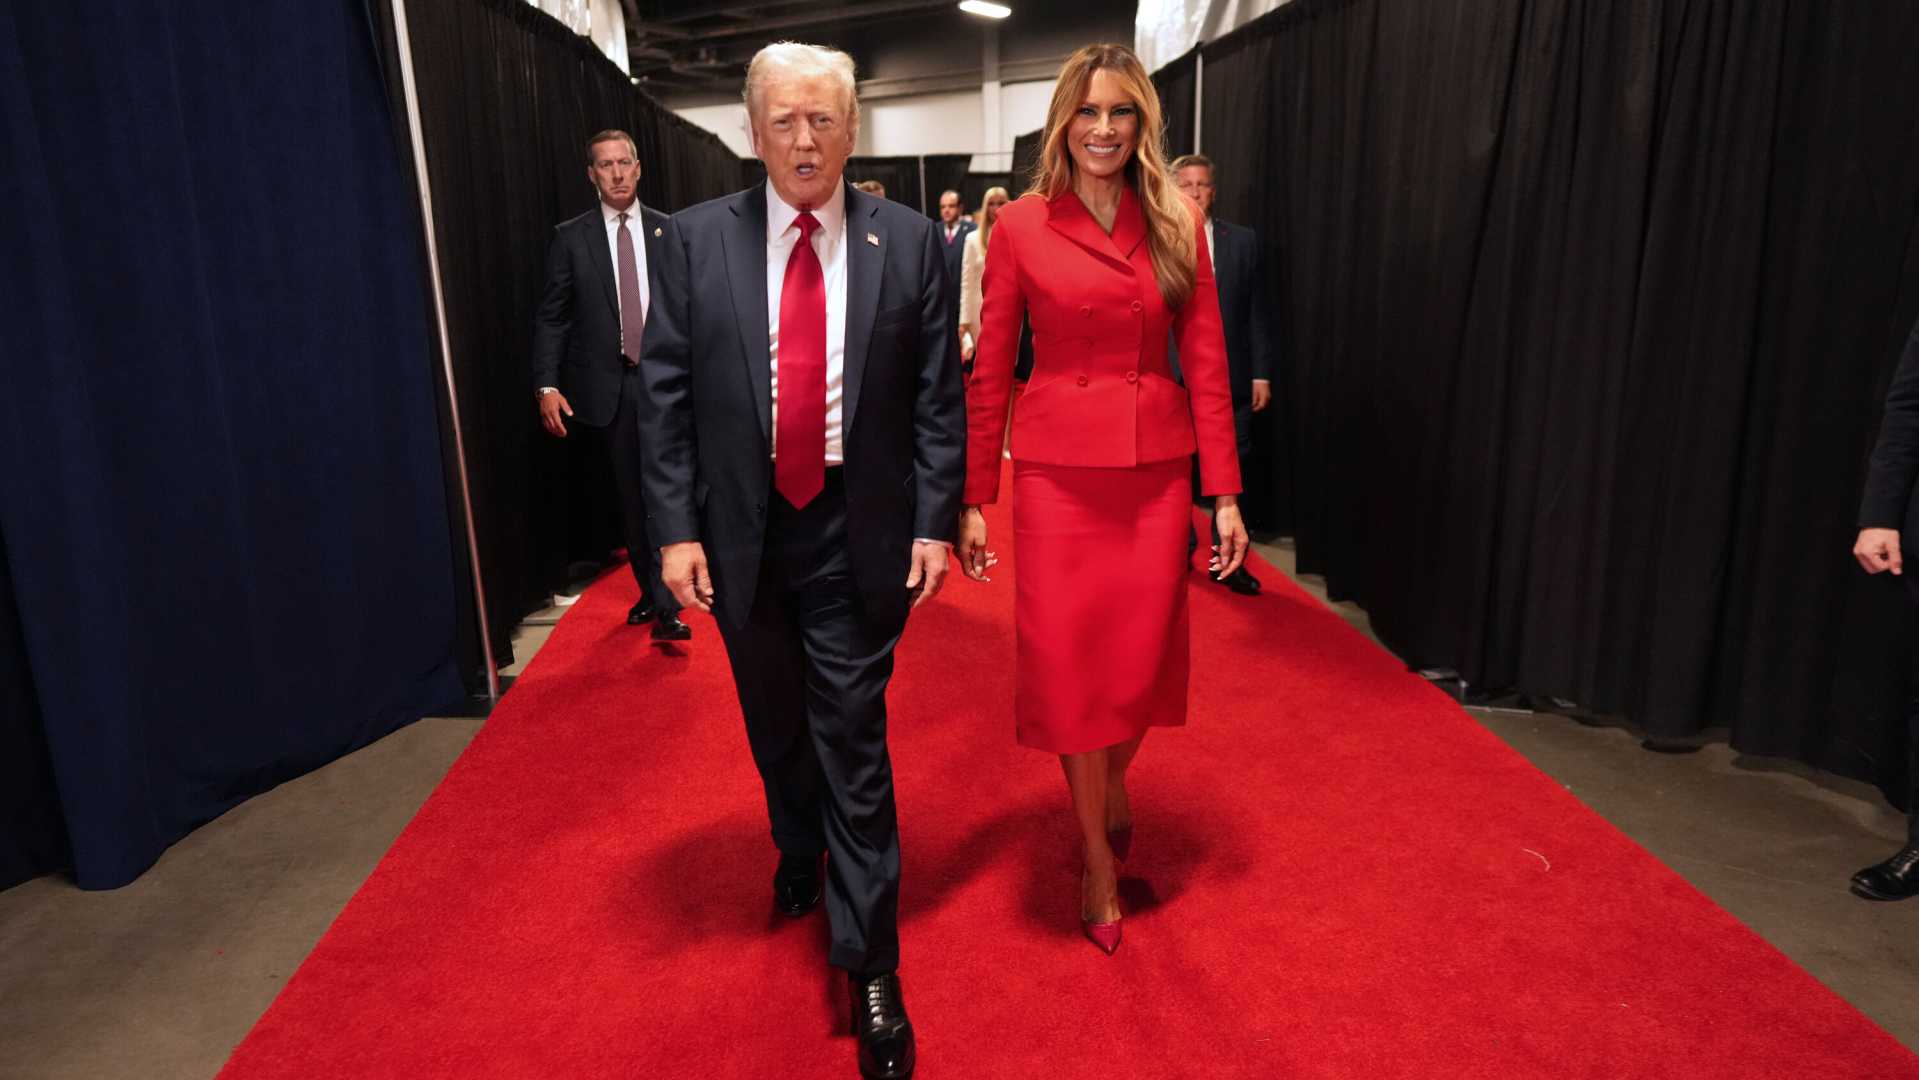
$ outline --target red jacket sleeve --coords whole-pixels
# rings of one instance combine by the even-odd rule
[[[982,285],[983,299],[972,375],[967,387],[967,470],[963,499],[966,505],[990,504],[997,500],[1004,442],[1019,338],[1026,308],[1020,284],[1016,239],[1018,214],[1011,205],[1002,208],[988,247]]]
[[[1216,282],[1206,241],[1203,217],[1194,206],[1196,237],[1196,280],[1194,292],[1178,313],[1173,324],[1180,365],[1188,395],[1197,446],[1203,495],[1237,495],[1242,490],[1229,373]]]

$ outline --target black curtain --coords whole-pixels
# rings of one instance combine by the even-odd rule
[[[1722,727],[1739,750],[1789,757],[1874,782],[1903,801],[1901,699],[1906,610],[1896,582],[1867,579],[1848,558],[1862,478],[1888,376],[1919,307],[1919,51],[1919,7],[1902,0],[1841,5],[1480,0],[1419,5],[1363,0],[1299,0],[1204,49],[1205,149],[1221,162],[1220,212],[1259,228],[1274,266],[1285,332],[1280,402],[1297,443],[1289,460],[1301,566],[1368,608],[1378,631],[1415,665],[1455,667],[1474,684],[1566,698],[1671,738]]]
[[[531,319],[543,284],[545,252],[555,224],[591,209],[597,199],[585,172],[586,140],[602,129],[619,128],[634,136],[642,165],[641,200],[668,212],[741,188],[741,162],[721,141],[648,98],[589,41],[522,0],[415,0],[407,5],[422,129],[434,199],[435,222],[468,471],[495,652],[502,665],[511,658],[509,635],[520,618],[568,581],[570,567],[603,561],[620,544],[608,466],[582,439],[553,440],[539,428],[530,379]],[[387,85],[403,141],[405,120],[388,0],[368,0],[368,18],[386,53]],[[469,687],[483,681],[474,631],[463,633]]]
[[[1008,186],[1010,195],[1017,197],[1032,186],[1037,176],[1044,133],[1044,128],[1016,136],[1013,146],[1010,174],[1012,182]]]
[[[0,621],[21,631],[31,698],[9,692],[9,709],[36,704],[77,881],[87,889],[128,883],[183,834],[249,796],[343,754],[462,696],[455,665],[452,563],[442,488],[412,196],[395,161],[377,64],[359,3],[265,0],[240,7],[160,6],[140,15],[76,5],[10,5],[0,12],[0,96],[8,212],[0,217],[0,286],[14,300],[0,382],[0,525],[17,613]],[[34,754],[32,722],[0,726],[0,759]],[[42,837],[9,837],[7,848],[61,846],[42,811]]]
[[[954,190],[960,193],[964,212],[971,214],[979,208],[977,201],[969,201],[966,197],[966,180],[973,155],[969,153],[927,155],[922,159],[927,203],[924,211],[930,216],[937,216],[939,196],[946,190]]]
[[[846,163],[844,175],[848,182],[877,181],[884,187],[887,199],[911,207],[922,214],[935,209],[939,191],[928,186],[922,200],[922,176],[919,158],[914,156],[883,157],[879,156],[853,156]]]
[[[1164,65],[1151,75],[1160,100],[1164,125],[1164,151],[1168,160],[1184,154],[1193,153],[1196,131],[1194,118],[1198,87],[1199,50],[1197,47]]]
[[[985,192],[992,187],[998,186],[1007,189],[1010,197],[1017,197],[1021,190],[1013,188],[1011,172],[998,172],[996,173],[968,173],[958,186],[964,206],[969,214],[976,214],[983,205]]]

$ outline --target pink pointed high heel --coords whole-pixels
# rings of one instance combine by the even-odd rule
[[[1094,922],[1082,913],[1082,928],[1084,935],[1110,957],[1121,944],[1123,916],[1108,922]],[[1085,871],[1083,869],[1082,888],[1083,893]]]
[[[1122,937],[1122,920],[1118,919],[1105,923],[1095,923],[1082,919],[1082,928],[1085,936],[1109,956],[1115,952],[1121,943]]]

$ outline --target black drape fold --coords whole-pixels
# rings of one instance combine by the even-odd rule
[[[32,760],[42,739],[60,815],[50,819],[45,775],[33,776],[27,814],[8,818],[8,848],[42,852],[20,869],[33,873],[70,854],[78,884],[101,889],[130,882],[185,833],[239,802],[462,697],[455,665],[452,566],[433,412],[413,202],[396,165],[377,67],[359,4],[265,0],[238,8],[158,7],[136,19],[80,5],[13,5],[0,10],[0,170],[8,213],[0,216],[0,291],[15,299],[0,368],[0,514],[13,611],[0,611],[0,675],[27,674],[4,701],[41,721],[0,725],[0,758]]]
[[[743,164],[718,138],[669,111],[637,88],[592,43],[522,0],[411,0],[406,7],[428,167],[461,426],[496,659],[508,662],[512,627],[566,583],[576,564],[602,562],[620,543],[607,462],[578,439],[555,440],[537,425],[529,356],[533,311],[543,285],[544,259],[553,226],[593,207],[596,197],[586,173],[586,139],[612,127],[633,135],[642,165],[640,196],[644,204],[670,212],[740,188]],[[412,160],[392,41],[390,0],[366,0],[370,23],[386,45],[390,107],[408,163]],[[468,589],[463,615],[463,661],[470,688],[484,682]],[[444,460],[453,462],[450,425],[442,422]],[[463,552],[457,568],[463,582],[468,573]]]
[[[1379,632],[1417,666],[1454,667],[1474,684],[1566,698],[1669,737],[1722,728],[1741,751],[1790,757],[1874,782],[1903,801],[1904,603],[1894,582],[1865,579],[1848,557],[1857,499],[1885,385],[1919,303],[1919,113],[1910,108],[1919,8],[1892,0],[1846,5],[1494,0],[1406,5],[1376,0],[1298,0],[1204,49],[1205,151],[1221,163],[1219,212],[1260,229],[1284,329],[1278,420],[1262,437],[1273,517],[1298,537],[1300,566],[1367,607]]]
[[[1198,86],[1199,47],[1195,47],[1153,72],[1151,77],[1160,100],[1163,123],[1163,149],[1168,160],[1195,151],[1196,128],[1194,123]]]

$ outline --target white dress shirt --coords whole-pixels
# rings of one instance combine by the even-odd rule
[[[843,381],[847,298],[845,228],[845,188],[840,185],[825,204],[811,211],[819,223],[810,240],[823,270],[826,304],[826,365],[825,463],[830,467],[844,464],[842,429]],[[769,353],[771,361],[773,454],[776,459],[779,398],[778,361],[781,300],[786,267],[800,235],[796,220],[800,211],[784,203],[770,182],[765,186],[767,205],[767,280]]]
[[[954,239],[957,232],[961,227],[960,221],[956,221],[950,225],[942,224],[943,234],[942,238],[944,242],[950,244]]]

